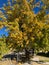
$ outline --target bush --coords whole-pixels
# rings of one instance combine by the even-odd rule
[[[4,54],[5,55],[8,51],[9,50],[5,42],[1,41],[0,42],[0,60]]]

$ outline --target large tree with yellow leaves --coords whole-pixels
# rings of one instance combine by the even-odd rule
[[[12,0],[12,3],[8,0],[8,4],[6,6],[5,3],[3,8],[1,8],[5,11],[1,12],[3,11],[0,11],[0,19],[1,17],[0,21],[1,19],[0,24],[0,28],[5,27],[6,27],[7,30],[9,30],[9,36],[7,38],[6,42],[9,46],[10,48],[17,49],[22,50],[20,49],[26,48],[30,48],[28,49],[32,48],[38,50],[48,50],[49,43],[48,38],[49,40],[49,22],[48,18],[49,20],[49,15],[47,14],[46,16],[46,11],[45,11],[47,6],[43,0],[43,4],[45,4],[45,6],[42,6],[41,10],[37,13],[39,14],[35,14],[33,11],[33,8],[37,6],[37,5],[40,6],[37,4],[41,4],[39,3],[35,3],[35,0]]]

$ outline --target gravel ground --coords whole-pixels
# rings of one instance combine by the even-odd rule
[[[17,63],[14,59],[13,61],[9,60],[5,60],[7,61],[4,60],[2,61],[0,61],[0,65],[49,65],[49,64],[40,64],[36,62],[33,62],[33,60],[30,64],[26,62],[27,63]],[[36,57],[40,59],[38,60],[44,60],[42,61],[46,60],[49,61],[49,58],[47,57],[37,56]]]
[[[16,63],[12,63],[8,61],[9,62],[3,61],[5,62],[0,63],[0,65],[49,65],[49,64],[39,64],[35,62],[30,63],[32,64],[25,63],[21,64],[21,63],[16,64],[18,63],[14,64]]]

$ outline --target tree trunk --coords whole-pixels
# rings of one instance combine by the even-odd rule
[[[29,54],[29,50],[25,49],[25,52],[26,60],[29,60],[30,58]]]

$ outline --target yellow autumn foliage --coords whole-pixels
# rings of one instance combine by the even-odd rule
[[[25,47],[26,44],[26,48],[28,44],[29,46],[30,44],[31,48],[39,44],[40,43],[36,41],[41,41],[42,38],[44,38],[45,34],[44,35],[45,31],[49,30],[49,19],[48,21],[49,15],[44,14],[46,13],[45,10],[44,8],[44,10],[42,9],[39,13],[35,14],[32,8],[33,8],[34,5],[35,5],[33,0],[29,0],[29,2],[26,0],[15,0],[17,1],[12,1],[13,3],[16,2],[18,3],[14,4],[12,5],[14,6],[7,5],[9,6],[4,6],[4,8],[3,8],[6,12],[6,14],[3,14],[1,11],[0,14],[3,16],[0,16],[1,19],[2,17],[2,20],[0,22],[0,26],[1,28],[5,26],[5,28],[6,26],[9,31],[10,31],[9,34],[8,39],[10,40],[7,41],[9,44],[9,46],[11,46],[11,48],[13,44],[13,47],[15,47],[16,48],[18,44],[18,48],[20,45],[21,47]],[[10,38],[11,39],[13,40],[11,42]],[[4,16],[7,15],[7,17]],[[9,43],[13,43],[12,44],[12,45],[11,44]],[[33,44],[36,43],[35,45]],[[32,2],[33,4],[31,4]],[[44,29],[44,33],[43,31]]]

